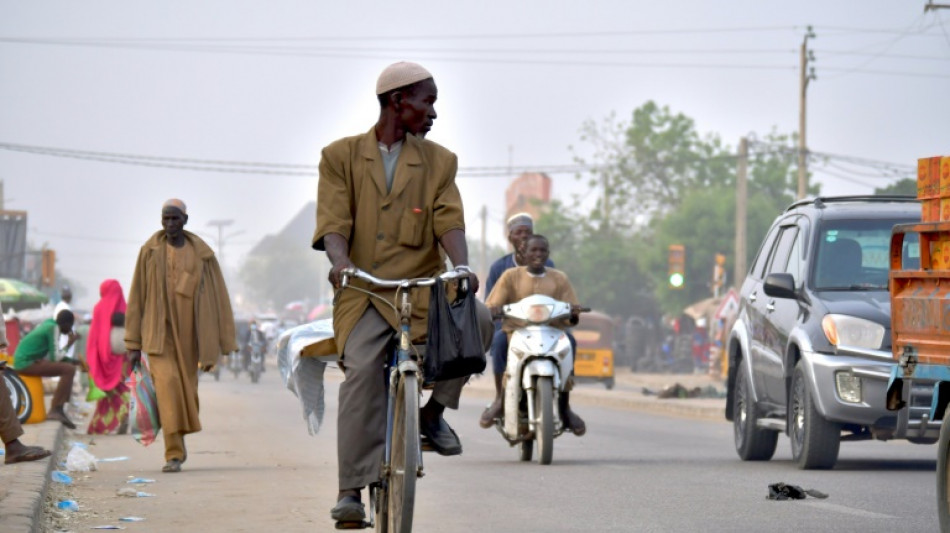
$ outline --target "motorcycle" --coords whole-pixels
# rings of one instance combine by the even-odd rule
[[[261,375],[264,371],[264,347],[262,341],[252,340],[249,347],[249,355],[247,367],[252,383],[257,383],[259,380]]]
[[[538,451],[537,463],[546,465],[551,463],[553,456],[553,440],[566,431],[558,400],[566,385],[572,369],[574,356],[570,341],[564,330],[555,326],[567,323],[571,316],[571,304],[536,294],[527,297],[518,302],[503,306],[503,315],[507,322],[517,324],[510,337],[504,382],[504,407],[502,417],[495,420],[495,426],[510,446],[520,446],[520,461],[531,461],[536,442]]]

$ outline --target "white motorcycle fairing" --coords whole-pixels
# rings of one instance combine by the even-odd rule
[[[563,330],[545,325],[536,325],[522,328],[514,331],[510,338],[506,368],[504,430],[506,438],[513,442],[517,442],[520,436],[519,425],[519,409],[523,391],[529,391],[529,401],[533,398],[534,379],[540,376],[551,377],[556,397],[566,384],[566,379],[562,379],[573,366],[573,355],[568,337]],[[559,410],[555,407],[555,427],[560,428]],[[529,412],[533,411],[533,405],[528,405]]]

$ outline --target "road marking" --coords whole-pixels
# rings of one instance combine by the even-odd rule
[[[833,511],[856,516],[872,518],[899,518],[896,516],[872,512],[831,503],[812,501],[807,503],[811,506],[821,508],[826,510]]]

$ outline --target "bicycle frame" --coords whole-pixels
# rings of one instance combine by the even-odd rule
[[[385,367],[390,376],[387,388],[387,427],[385,444],[384,469],[388,474],[388,469],[391,462],[393,422],[395,414],[395,390],[400,376],[404,376],[408,372],[413,372],[416,378],[421,382],[418,363],[412,359],[410,351],[411,347],[409,332],[411,312],[411,305],[408,298],[408,291],[401,293],[402,301],[400,307],[400,323],[399,340]],[[421,445],[417,443],[416,448],[418,460],[418,477],[423,476],[423,469]]]
[[[380,480],[370,485],[369,508],[367,527],[376,527],[377,505],[388,505],[385,501],[377,501],[380,489],[385,496],[390,489],[389,482],[392,477],[394,420],[396,416],[397,388],[401,378],[417,380],[417,384],[421,387],[422,377],[419,362],[413,358],[410,331],[412,305],[409,297],[410,289],[418,287],[432,286],[440,279],[447,280],[454,279],[467,275],[456,272],[447,272],[436,278],[423,278],[396,280],[385,280],[374,277],[358,269],[345,269],[343,273],[342,287],[349,287],[349,277],[356,277],[379,287],[396,288],[399,307],[387,301],[399,315],[398,343],[387,357],[385,371],[389,373],[389,378],[386,382],[387,392],[387,412],[384,454]],[[413,453],[416,458],[416,478],[424,476],[423,467],[421,439],[414,438]],[[384,508],[388,513],[392,513],[391,509]],[[418,438],[418,427],[415,434]],[[364,291],[374,296],[380,296]]]

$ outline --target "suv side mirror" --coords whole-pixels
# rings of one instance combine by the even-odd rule
[[[793,299],[797,297],[794,277],[788,273],[773,273],[766,276],[763,288],[766,295],[778,298],[788,298]]]

